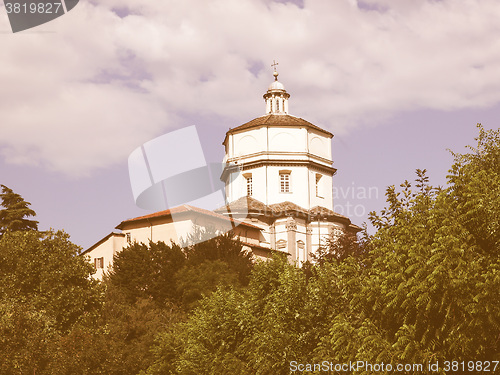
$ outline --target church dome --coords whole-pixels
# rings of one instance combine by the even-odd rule
[[[279,73],[275,70],[273,74],[275,80],[270,84],[266,93],[263,97],[266,102],[266,114],[288,114],[288,99],[290,96],[286,91],[284,85],[278,81],[278,77]],[[278,64],[275,62],[274,66]]]
[[[268,90],[280,90],[285,91],[285,89],[284,85],[280,82],[276,80],[269,85]]]

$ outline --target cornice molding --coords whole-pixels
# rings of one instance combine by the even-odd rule
[[[264,166],[289,167],[307,167],[313,170],[322,172],[331,176],[335,175],[337,169],[335,168],[322,165],[313,161],[295,160],[285,160],[287,161],[279,160],[261,160],[242,164],[244,165],[239,167],[244,171],[258,168]]]

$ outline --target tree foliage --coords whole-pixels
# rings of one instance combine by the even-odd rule
[[[313,262],[320,265],[327,262],[335,262],[339,263],[352,256],[361,260],[366,254],[368,250],[368,245],[369,243],[366,225],[360,235],[352,233],[343,233],[338,235],[334,232],[332,233],[326,238],[324,246],[320,246],[316,252],[310,254]]]
[[[291,361],[302,363],[365,361],[369,363],[426,363],[439,361],[498,360],[500,353],[500,264],[499,230],[500,142],[499,131],[486,131],[479,126],[478,145],[468,154],[454,154],[455,160],[448,177],[449,186],[444,189],[430,186],[425,170],[418,170],[414,185],[406,181],[397,189],[392,185],[386,190],[387,206],[380,214],[372,213],[370,219],[378,231],[363,243],[363,252],[348,256],[346,250],[354,243],[333,243],[309,270],[295,268],[282,259],[259,264],[252,271],[248,289],[220,289],[204,298],[185,323],[180,324],[176,335],[160,335],[155,349],[156,359],[147,374],[160,374],[166,367],[171,374],[212,374],[227,373],[254,374],[289,374]],[[370,374],[367,370],[358,373]]]
[[[178,374],[289,374],[291,361],[302,363],[365,361],[369,363],[426,363],[447,360],[465,361],[499,360],[500,353],[500,131],[486,131],[480,125],[477,145],[465,154],[455,153],[446,188],[431,187],[425,170],[418,170],[415,182],[388,187],[386,194],[387,207],[379,213],[370,213],[370,219],[377,232],[360,240],[349,237],[331,238],[314,263],[302,268],[295,267],[283,256],[252,265],[250,254],[243,251],[241,243],[228,235],[200,242],[205,233],[199,231],[185,247],[162,243],[132,244],[116,256],[113,269],[101,285],[89,278],[93,268],[61,232],[40,233],[34,230],[6,231],[0,242],[0,373],[143,375]],[[366,369],[355,373],[370,374]]]
[[[92,315],[101,304],[101,292],[97,282],[89,277],[93,272],[93,266],[79,255],[80,248],[69,241],[69,236],[63,232],[56,232],[50,231],[43,233],[35,231],[22,231],[6,233],[0,241],[0,295],[2,299],[13,299],[19,302],[32,304],[35,309],[46,312],[53,319],[56,329],[63,331],[70,329],[75,324]]]
[[[36,216],[36,212],[29,208],[31,204],[23,199],[20,195],[15,193],[5,185],[0,185],[2,191],[0,194],[2,201],[0,205],[4,207],[0,212],[0,239],[6,231],[34,230],[38,230],[38,221],[27,219],[27,217],[32,217]]]
[[[58,372],[52,370],[60,343],[75,327],[90,327],[98,318],[102,302],[102,292],[97,282],[90,278],[94,268],[79,255],[80,248],[70,242],[68,235],[62,232],[48,232],[42,233],[31,230],[25,231],[6,232],[0,240],[0,341],[2,350],[0,350],[0,365],[1,373],[53,374]]]
[[[145,244],[133,243],[115,256],[113,268],[105,278],[106,292],[106,302],[101,324],[108,327],[108,340],[117,363],[112,369],[120,374],[137,374],[150,366],[160,373],[169,373],[172,369],[169,361],[155,363],[153,353],[161,353],[164,358],[175,357],[181,344],[177,340],[179,328],[177,324],[184,321],[187,314],[198,305],[203,296],[208,296],[218,288],[243,288],[248,282],[248,276],[252,267],[251,254],[243,250],[241,242],[230,233],[215,237],[201,229],[192,234],[188,244],[183,247],[173,243],[169,245],[162,242]],[[156,335],[171,338],[168,346],[152,349]]]
[[[147,245],[140,243],[133,243],[114,257],[113,268],[106,277],[106,281],[110,288],[119,288],[129,302],[133,302],[139,298],[150,298],[157,303],[162,304],[168,301],[182,304],[186,307],[190,307],[206,293],[213,292],[219,283],[238,285],[242,286],[248,284],[248,278],[252,265],[251,254],[243,250],[241,242],[230,233],[214,237],[208,236],[208,240],[181,247],[174,243],[168,245],[161,241]],[[199,236],[209,235],[202,231],[194,234]]]
[[[186,261],[182,248],[175,244],[168,245],[161,241],[156,243],[152,242],[148,245],[141,243],[134,243],[130,245],[122,251],[115,255],[113,262],[113,268],[105,278],[109,288],[115,288],[119,289],[128,302],[133,303],[140,298],[151,299],[160,304],[176,298],[175,275],[184,265]]]

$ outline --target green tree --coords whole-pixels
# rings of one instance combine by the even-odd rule
[[[53,357],[52,348],[52,343],[58,341],[60,334],[55,327],[56,325],[54,320],[45,310],[40,310],[31,303],[27,301],[23,302],[12,298],[0,298],[0,373],[5,374],[21,374],[47,373],[46,370]]]
[[[366,231],[366,225],[361,236],[351,233],[342,233],[340,236],[332,232],[325,241],[325,245],[320,247],[315,253],[310,253],[314,263],[318,264],[322,264],[326,262],[340,262],[351,256],[358,258],[362,258],[366,255],[369,237]]]
[[[477,148],[470,154],[456,155],[449,177],[449,186],[445,189],[430,186],[424,170],[418,170],[414,186],[405,180],[399,192],[393,185],[387,189],[387,207],[378,215],[372,212],[371,221],[378,231],[365,242],[362,256],[327,257],[305,271],[292,266],[280,258],[258,264],[252,269],[248,289],[220,288],[214,293],[206,295],[185,323],[178,324],[168,332],[159,336],[154,351],[156,360],[147,373],[206,374],[232,373],[251,374],[289,374],[291,360],[301,363],[317,363],[326,359],[338,363],[365,361],[369,363],[407,363],[424,364],[440,361],[443,374],[443,360],[496,360],[500,354],[500,293],[499,203],[500,131],[484,131],[481,127]],[[336,254],[338,248],[333,246],[326,255]],[[365,369],[356,372],[362,374],[372,373]]]
[[[69,241],[69,236],[62,232],[39,232],[30,230],[24,231],[6,232],[0,240],[0,305],[1,313],[0,326],[2,350],[0,350],[0,368],[3,373],[20,373],[18,369],[22,369],[21,373],[52,374],[58,373],[49,369],[56,356],[61,338],[68,335],[75,327],[91,327],[99,317],[103,294],[99,284],[90,277],[94,267],[78,254],[81,249]]]
[[[133,243],[122,251],[115,255],[113,263],[113,268],[105,278],[105,281],[109,288],[114,288],[119,289],[121,293],[129,303],[133,303],[141,298],[151,299],[159,304],[176,299],[176,294],[175,275],[184,265],[186,261],[184,251],[177,245],[172,243],[170,246],[160,241],[158,242],[152,242],[148,245],[141,243]]]
[[[35,231],[24,231],[20,232],[10,232],[4,235],[0,241],[0,295],[2,299],[10,298],[22,302],[28,301],[33,304],[35,308],[46,311],[54,320],[57,330],[65,331],[75,324],[95,314],[102,302],[102,292],[98,282],[89,277],[93,272],[93,266],[79,255],[80,248],[69,241],[69,235],[60,231],[56,232],[50,231],[43,233]]]
[[[106,330],[105,345],[109,350],[110,354],[105,373],[109,375],[136,375],[153,364],[154,357],[151,349],[159,332],[167,331],[170,327],[184,319],[184,313],[178,307],[171,303],[159,304],[150,299],[138,298],[133,304],[115,294],[120,292],[115,290],[113,297],[108,293],[102,318],[99,322]]]
[[[473,148],[473,153],[463,155],[457,154],[449,176],[450,187],[436,190],[430,186],[424,170],[417,170],[416,190],[405,180],[399,193],[393,186],[389,187],[386,194],[389,205],[379,216],[372,212],[371,221],[379,229],[371,240],[367,265],[347,287],[352,293],[348,309],[333,318],[329,334],[325,336],[316,351],[316,358],[329,357],[336,361],[356,360],[377,363],[383,362],[422,363],[453,358],[457,360],[494,360],[500,353],[500,264],[498,199],[500,142],[499,131],[485,131],[480,127],[477,148]]]
[[[179,348],[179,323],[185,320],[186,313],[196,307],[203,296],[208,296],[220,286],[226,288],[240,288],[248,282],[248,276],[252,265],[250,255],[242,249],[242,244],[230,234],[214,237],[208,232],[201,230],[194,233],[189,242],[183,248],[173,243],[169,245],[162,242],[143,244],[133,243],[115,256],[113,268],[105,278],[106,292],[106,301],[101,324],[107,328],[108,347],[112,347],[115,366],[107,371],[114,371],[118,374],[135,374],[150,367],[159,373],[167,373],[173,369],[168,358],[177,356]],[[170,341],[161,347],[153,345],[155,338],[159,333],[162,338],[168,337]],[[154,353],[161,354],[163,361],[155,361]]]
[[[0,185],[2,191],[0,194],[2,201],[0,205],[4,207],[4,209],[0,210],[0,239],[6,231],[34,230],[38,230],[38,221],[27,219],[27,217],[32,217],[36,216],[36,212],[29,208],[31,204],[23,199],[20,195],[15,193],[5,185]]]
[[[187,260],[187,266],[196,266],[208,261],[221,261],[225,263],[229,269],[237,274],[239,282],[243,285],[247,285],[249,276],[253,265],[251,251],[243,251],[243,246],[241,242],[231,231],[218,236],[212,229],[197,228],[187,242],[192,244],[184,247]]]
[[[181,304],[189,310],[198,305],[198,301],[202,298],[204,294],[208,294],[215,290],[219,285],[224,286],[233,286],[240,285],[237,273],[228,267],[227,263],[221,260],[209,260],[195,265],[188,265],[182,268],[175,276],[176,285],[175,286],[175,291]]]
[[[178,332],[181,336],[182,346],[177,345],[177,353],[170,351],[170,358],[159,358],[156,362],[156,369],[160,364],[167,365],[169,360],[174,368],[172,373],[189,374],[252,374],[251,370],[247,360],[247,355],[241,342],[248,336],[248,330],[252,329],[252,318],[249,314],[248,303],[240,292],[232,288],[226,289],[219,288],[202,302],[200,308],[196,309],[188,323],[181,323],[182,332]],[[161,337],[160,346],[162,353],[166,352],[165,348],[172,348],[180,340],[169,335]],[[149,373],[160,374],[151,368]]]
[[[477,145],[469,148],[472,152],[465,154],[453,153],[455,161],[448,177],[450,184],[450,194],[453,199],[453,209],[459,212],[459,223],[473,236],[476,243],[484,253],[488,253],[497,257],[500,246],[500,199],[500,145],[500,130],[492,131],[487,131],[478,123],[479,136],[475,138]]]
[[[174,243],[168,245],[163,242],[152,242],[148,245],[135,243],[114,256],[113,268],[106,277],[106,282],[110,287],[119,288],[131,304],[139,298],[150,298],[161,305],[167,301],[185,303],[184,307],[191,308],[204,293],[209,293],[215,290],[219,282],[226,284],[243,285],[248,284],[248,276],[252,266],[251,253],[243,251],[241,242],[230,233],[215,237],[203,232],[196,232],[197,236],[208,236],[208,240],[189,245],[183,248]]]
[[[330,298],[326,301],[321,300],[318,292],[319,284],[307,283],[305,272],[289,263],[286,257],[277,256],[273,261],[260,262],[253,268],[248,288],[220,287],[213,293],[206,296],[185,323],[181,323],[173,330],[177,333],[160,335],[154,350],[156,357],[155,364],[148,369],[148,374],[176,373],[183,374],[289,374],[289,361],[306,359],[308,353],[314,349],[320,335],[314,327],[322,328],[317,315],[321,309],[318,304],[333,306]],[[321,319],[325,319],[328,314],[323,314]]]
[[[59,335],[49,342],[50,360],[47,365],[44,373],[52,375],[120,375],[124,373],[118,371],[122,365],[122,360],[116,355],[116,351],[106,326],[101,326],[97,324],[92,326],[76,325],[67,334]],[[36,374],[41,373],[37,370]]]

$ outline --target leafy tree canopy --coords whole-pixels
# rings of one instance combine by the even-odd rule
[[[336,245],[327,251],[306,278],[306,271],[291,266],[282,258],[257,265],[251,273],[249,288],[242,290],[222,288],[204,298],[185,323],[179,324],[177,334],[160,335],[155,349],[156,359],[147,374],[169,373],[190,374],[238,373],[243,374],[290,374],[290,360],[302,363],[365,361],[369,363],[426,363],[453,359],[459,361],[498,360],[500,353],[500,193],[500,131],[486,131],[479,125],[478,145],[468,154],[454,154],[455,161],[450,171],[448,188],[443,189],[430,187],[425,170],[418,170],[415,185],[405,180],[399,191],[392,185],[387,190],[387,207],[379,214],[371,213],[371,221],[378,231],[365,243],[362,257],[344,256],[338,246],[350,247],[349,243]],[[370,374],[367,369],[359,374]],[[425,367],[420,373],[429,373]]]
[[[31,204],[23,199],[20,195],[15,193],[5,185],[0,185],[2,191],[0,194],[2,201],[0,205],[4,207],[4,209],[0,210],[0,239],[6,231],[34,230],[38,230],[38,221],[27,219],[27,217],[32,217],[36,216],[36,212],[29,208]]]
[[[61,341],[77,327],[91,327],[99,316],[103,293],[98,283],[90,278],[94,268],[79,255],[80,248],[69,241],[69,236],[62,232],[50,232],[41,233],[33,230],[23,231],[6,232],[0,240],[0,348],[0,372],[7,374],[14,373],[59,374],[53,366],[57,363],[56,358],[61,347]]]
[[[242,250],[242,243],[232,236],[231,232],[202,242],[196,242],[183,248],[174,243],[168,245],[161,241],[147,245],[134,243],[115,255],[112,269],[104,279],[110,288],[118,288],[131,304],[139,298],[150,298],[161,305],[166,302],[179,302],[189,309],[205,293],[211,293],[219,283],[243,285],[248,284],[248,277],[252,265],[251,254]]]
[[[124,249],[114,257],[113,268],[103,281],[106,288],[106,302],[101,322],[108,330],[107,345],[111,350],[115,365],[108,368],[108,373],[127,374],[133,375],[154,365],[152,349],[155,337],[159,334],[171,337],[175,340],[179,326],[175,324],[185,319],[186,313],[196,307],[203,296],[211,294],[219,286],[226,288],[233,286],[240,288],[248,282],[248,276],[252,265],[250,255],[242,249],[241,243],[230,234],[215,237],[203,231],[197,231],[184,248],[173,243],[168,245],[163,242],[144,244],[134,243]],[[170,364],[158,363],[161,373],[168,373]],[[173,348],[161,348],[162,355],[171,356]],[[171,344],[176,348],[181,344],[175,342]],[[209,237],[206,241],[200,242],[204,236]]]
[[[100,304],[101,292],[97,282],[89,277],[93,272],[93,266],[79,255],[80,248],[69,241],[69,235],[60,231],[56,232],[50,231],[43,233],[35,231],[7,232],[0,241],[0,299],[13,299],[19,302],[29,302],[39,309],[47,312],[55,322],[57,329],[64,331],[85,317],[94,312]]]

